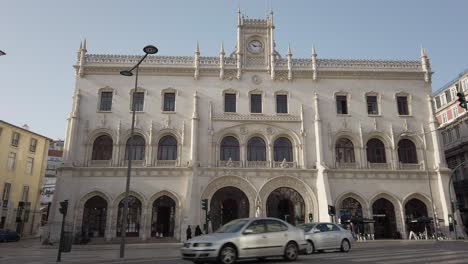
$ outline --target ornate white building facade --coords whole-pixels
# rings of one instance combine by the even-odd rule
[[[229,56],[222,46],[218,56],[202,57],[197,43],[194,57],[150,56],[141,65],[137,92],[133,97],[137,109],[136,132],[131,185],[130,215],[127,233],[145,240],[162,235],[184,240],[187,226],[204,225],[205,217],[200,200],[208,198],[213,228],[234,218],[260,215],[279,217],[293,223],[308,221],[330,221],[328,205],[336,206],[337,221],[354,221],[363,227],[357,232],[375,233],[376,238],[406,237],[409,230],[415,228],[409,221],[425,216],[432,217],[434,207],[439,218],[444,219],[441,228],[445,230],[448,211],[448,171],[441,155],[431,101],[431,67],[426,53],[422,49],[420,60],[404,61],[320,59],[314,48],[310,58],[294,59],[289,48],[285,57],[275,50],[273,14],[264,19],[243,18],[239,11],[236,48]],[[133,66],[141,56],[88,54],[85,42],[79,49],[76,70],[76,87],[67,129],[63,167],[59,171],[52,210],[51,239],[57,239],[61,216],[58,212],[58,201],[68,199],[70,203],[67,222],[74,232],[87,236],[115,239],[120,233],[119,221],[126,180],[126,160],[131,121],[131,107],[134,79],[119,75],[119,71]],[[375,219],[375,224],[361,224],[366,219]]]

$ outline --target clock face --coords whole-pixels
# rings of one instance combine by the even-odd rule
[[[248,46],[248,50],[252,53],[258,53],[262,51],[263,49],[263,43],[258,40],[253,40],[249,42]]]

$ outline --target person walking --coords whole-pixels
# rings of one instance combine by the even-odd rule
[[[192,232],[189,224],[188,227],[186,231],[186,235],[187,239],[188,240],[192,238]]]
[[[201,227],[200,229],[199,225],[197,225],[195,231],[195,236],[199,236],[202,234]]]

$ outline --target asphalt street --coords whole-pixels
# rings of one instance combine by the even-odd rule
[[[445,264],[468,263],[468,242],[462,241],[444,241],[440,242],[428,241],[374,241],[355,243],[350,253],[331,252],[318,253],[306,256],[301,256],[295,263],[370,263],[393,264],[441,263]],[[180,245],[176,244],[136,244],[127,246],[126,260],[118,259],[118,245],[99,245],[75,246],[73,251],[62,255],[62,263],[118,263],[148,264],[152,263],[159,264],[186,264],[192,262],[181,260],[179,251]],[[17,243],[0,243],[0,263],[17,264],[24,264],[55,263],[57,248],[45,248],[37,242],[31,241],[25,241]],[[279,263],[290,263],[279,258],[275,259],[268,259],[262,263],[268,264]],[[240,263],[258,263],[258,261],[251,261],[247,260]]]

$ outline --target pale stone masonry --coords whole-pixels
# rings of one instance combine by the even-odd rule
[[[137,113],[136,132],[143,143],[138,147],[144,157],[134,163],[131,181],[131,194],[134,198],[135,212],[127,231],[142,240],[149,240],[161,233],[184,241],[187,225],[203,225],[205,219],[201,207],[201,199],[208,199],[214,227],[236,217],[265,215],[285,218],[294,224],[309,220],[309,214],[317,221],[331,221],[327,205],[335,205],[339,220],[352,210],[343,207],[343,201],[352,197],[361,212],[354,215],[366,218],[378,217],[375,225],[366,225],[365,230],[379,237],[407,237],[408,228],[405,207],[409,200],[416,199],[426,208],[426,215],[432,217],[431,195],[428,182],[429,176],[432,189],[432,197],[438,218],[445,219],[440,228],[445,232],[448,220],[448,170],[441,154],[431,102],[431,68],[426,52],[422,50],[420,60],[402,61],[321,59],[314,47],[310,58],[296,59],[289,48],[284,57],[275,48],[273,13],[265,19],[243,18],[239,11],[236,44],[233,53],[226,53],[222,44],[218,56],[204,57],[197,43],[193,57],[167,56],[149,56],[140,67],[138,91],[143,92],[144,102]],[[58,212],[58,201],[69,199],[70,207],[67,223],[75,233],[89,233],[110,240],[117,237],[118,206],[124,195],[126,174],[125,147],[129,138],[131,119],[131,97],[135,79],[119,75],[119,71],[132,67],[141,56],[87,54],[86,42],[80,47],[76,66],[76,86],[67,127],[63,166],[57,175],[57,187],[51,212],[51,236],[56,240],[61,216]],[[402,163],[398,146],[403,140],[414,148],[415,161]],[[100,160],[104,152],[97,152],[105,138],[111,146],[108,159]],[[99,200],[99,210],[85,205],[90,199]],[[384,147],[367,149],[368,141]],[[340,139],[351,147],[336,147]],[[163,145],[169,137],[177,145]],[[383,217],[378,204],[385,204]],[[167,158],[176,152],[176,158]],[[105,215],[104,219],[95,215]]]

